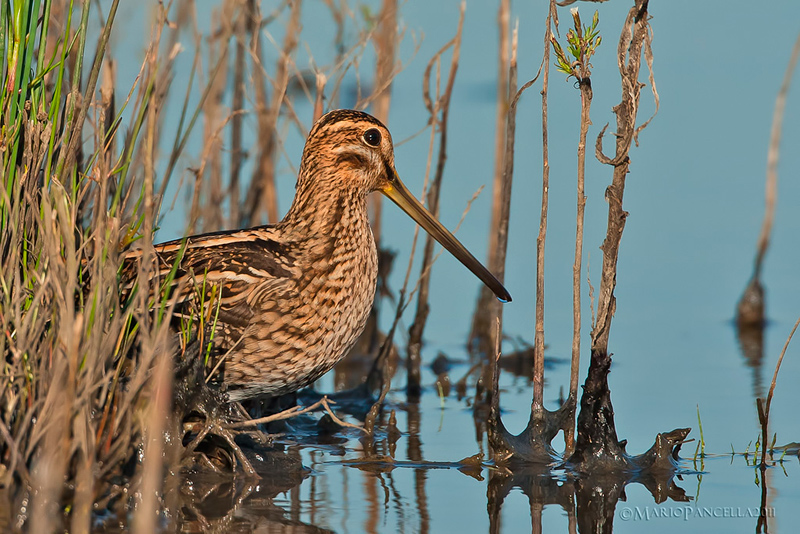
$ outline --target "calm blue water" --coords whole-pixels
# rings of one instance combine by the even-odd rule
[[[630,213],[622,242],[611,347],[615,361],[610,379],[618,434],[635,454],[648,449],[657,432],[690,425],[697,439],[697,409],[701,414],[707,453],[743,452],[758,436],[752,369],[744,363],[731,322],[736,302],[748,278],[762,215],[766,154],[774,102],[800,23],[800,7],[795,0],[776,0],[766,9],[754,2],[697,2],[674,0],[651,3],[656,82],[661,99],[661,110],[633,150],[624,206]],[[293,520],[342,532],[488,532],[486,467],[481,482],[454,469],[397,468],[389,474],[374,475],[341,464],[342,456],[314,447],[301,449],[304,462],[314,473],[303,484],[271,501]],[[496,1],[467,3],[461,60],[451,106],[449,155],[442,193],[441,220],[452,229],[475,191],[492,180],[495,105]],[[553,69],[550,90],[550,213],[546,263],[546,338],[550,356],[568,358],[571,340],[571,272],[574,237],[576,152],[579,114],[579,93]],[[755,471],[740,456],[707,458],[701,482],[693,473],[679,482],[696,506],[731,508],[733,517],[680,518],[685,503],[667,503],[659,509],[643,486],[628,486],[627,501],[617,504],[614,532],[706,532],[754,530],[756,521],[740,511],[760,505]],[[404,2],[399,15],[407,34],[398,54],[405,67],[395,80],[389,125],[395,140],[398,172],[412,191],[421,191],[426,165],[428,132],[400,144],[422,128],[427,118],[421,95],[422,73],[430,56],[455,34],[459,1]],[[540,89],[538,82],[522,99],[517,120],[515,175],[506,284],[515,299],[504,308],[505,333],[533,342],[535,244],[541,190]],[[787,334],[800,312],[800,286],[797,282],[800,181],[796,180],[800,161],[800,98],[794,86],[788,98],[780,165],[779,198],[772,243],[763,273],[770,324],[766,332],[763,383],[767,385]],[[389,398],[398,409],[398,460],[410,459],[409,442],[419,437],[425,461],[456,461],[487,449],[477,440],[470,408],[453,393],[441,403],[432,384],[436,376],[426,370],[417,432],[410,432],[401,392]],[[424,360],[429,363],[442,350],[454,359],[466,360],[463,348],[478,287],[477,279],[445,254],[434,267]],[[615,45],[630,2],[616,1],[603,4],[576,3],[587,20],[598,7],[604,41],[594,59],[591,145],[620,97]],[[587,161],[587,200],[584,268],[597,286],[606,216],[603,193],[612,173],[590,157]],[[796,345],[790,347],[778,383],[770,422],[779,444],[799,440],[796,407],[800,401],[800,356]],[[121,8],[116,43],[120,88],[129,86],[138,70],[151,13],[129,3]],[[770,470],[771,532],[790,532],[800,518],[797,456],[788,458],[783,467]],[[519,83],[533,77],[541,60],[545,2],[514,2],[512,17],[519,22]],[[331,60],[333,31],[328,10],[321,2],[306,2],[298,67],[307,68],[309,49],[319,65]],[[391,287],[401,287],[414,223],[388,203],[384,211],[384,243],[399,252]],[[504,420],[511,430],[520,431],[527,421],[531,390],[525,379],[502,375]],[[474,204],[457,236],[480,258],[484,257],[491,199],[488,188]],[[303,138],[291,129],[279,167],[280,210],[289,208]],[[519,489],[510,491],[501,510],[500,533],[525,532],[531,527],[531,505]],[[171,144],[192,52],[191,37],[184,35],[185,49],[177,65],[175,101],[164,122],[165,150]],[[159,240],[183,235],[187,190],[170,189],[164,212],[177,194],[174,210],[165,214]],[[568,365],[548,369],[545,397],[551,409],[568,379]],[[540,516],[544,532],[568,532],[568,520],[561,506],[547,505]],[[177,170],[197,165],[201,149],[198,134],[189,145]],[[198,25],[206,32],[216,2],[198,2]],[[359,458],[360,445],[355,434],[346,434],[345,458]],[[363,80],[372,78],[372,55],[368,46],[359,71]],[[294,104],[301,119],[309,125],[312,105],[300,99]],[[652,98],[643,90],[640,122],[653,112]],[[561,9],[562,35],[570,21],[569,10]],[[584,283],[584,318],[589,318],[588,287]],[[267,38],[268,66],[274,64],[275,50]],[[469,368],[461,364],[450,373],[455,381]],[[326,377],[317,388],[329,391],[334,382]],[[281,43],[282,29],[272,24],[275,42]],[[387,305],[382,317],[386,328],[392,314]],[[406,379],[398,374],[393,385],[402,388]],[[683,450],[685,457],[693,454],[694,442]],[[582,344],[589,346],[587,320]],[[251,135],[255,119],[246,118]]]

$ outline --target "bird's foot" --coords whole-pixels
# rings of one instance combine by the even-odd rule
[[[252,430],[241,430],[230,427],[234,424],[250,418],[238,403],[229,403],[222,392],[207,385],[200,375],[193,373],[180,383],[176,401],[183,414],[184,467],[191,469],[204,469],[220,473],[231,473],[240,469],[249,476],[258,476],[253,466],[235,439],[239,436],[246,435],[254,444],[263,445],[268,441],[263,433]]]
[[[205,468],[217,473],[234,472],[240,468],[246,475],[258,477],[257,473],[240,446],[236,442],[236,437],[244,432],[229,428],[226,420],[215,414],[207,414],[204,419],[195,419],[196,414],[192,414],[191,418],[184,419],[185,443],[184,463],[190,466]]]

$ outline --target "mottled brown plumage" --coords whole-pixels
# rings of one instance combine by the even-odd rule
[[[495,291],[499,298],[510,301],[510,296],[498,281],[408,193],[395,172],[392,139],[384,124],[364,112],[337,109],[321,117],[310,131],[303,153],[294,202],[283,220],[277,224],[236,231],[200,235],[155,246],[162,281],[180,256],[173,288],[177,288],[177,311],[182,315],[201,314],[198,287],[216,298],[203,298],[203,312],[216,326],[212,339],[230,401],[262,395],[275,396],[295,391],[315,381],[345,355],[362,331],[374,300],[377,272],[377,253],[367,214],[367,196],[376,190],[384,193],[408,213]],[[128,253],[127,279],[132,283],[138,252]]]

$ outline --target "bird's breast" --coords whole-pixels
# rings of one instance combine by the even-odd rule
[[[377,274],[377,252],[371,230],[367,227],[360,233],[348,232],[335,236],[331,254],[315,258],[308,272],[313,274],[305,289],[306,300],[311,306],[310,312],[314,315],[319,323],[318,332],[320,344],[316,351],[321,357],[340,359],[356,340],[363,330],[373,304],[375,294]]]
[[[283,237],[293,254],[285,263],[290,272],[277,289],[267,288],[253,305],[254,314],[250,325],[243,333],[242,338],[227,358],[225,380],[230,388],[229,398],[237,400],[258,394],[280,395],[299,389],[313,382],[344,357],[363,331],[373,305],[378,271],[376,246],[364,208],[362,217],[354,217],[347,212],[324,232],[295,229],[294,235]]]

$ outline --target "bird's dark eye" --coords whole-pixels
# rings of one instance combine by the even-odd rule
[[[381,140],[381,134],[379,130],[374,128],[370,128],[363,135],[364,141],[369,145],[375,147],[379,147]]]

